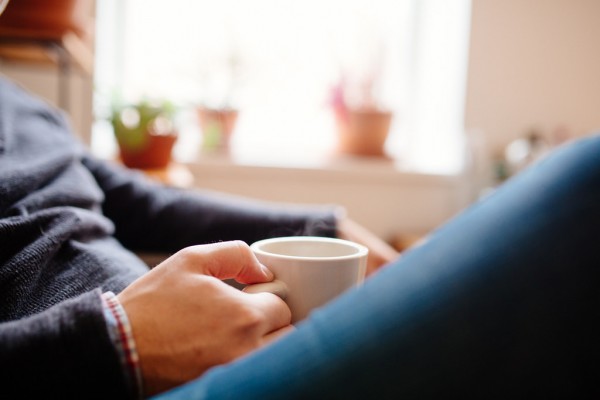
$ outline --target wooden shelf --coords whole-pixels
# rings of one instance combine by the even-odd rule
[[[54,68],[58,75],[57,105],[68,112],[72,112],[71,95],[71,77],[76,73],[82,76],[85,81],[92,81],[94,72],[94,42],[95,0],[20,0],[9,3],[0,20],[0,59],[6,64],[28,64]]]
[[[9,3],[0,20],[0,58],[10,62],[19,62],[49,64],[57,65],[62,70],[75,66],[88,76],[93,75],[94,55],[95,0],[20,0]]]
[[[63,37],[56,39],[30,38],[16,38],[0,36],[0,58],[10,62],[24,62],[29,63],[52,64],[61,67],[63,63],[76,66],[84,73],[91,77],[93,73],[94,58],[92,50],[85,44],[83,40],[73,33],[67,33]]]

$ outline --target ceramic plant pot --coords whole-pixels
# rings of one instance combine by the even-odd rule
[[[50,39],[58,39],[68,32],[73,32],[83,37],[92,29],[91,17],[94,5],[93,0],[10,0],[0,20],[0,35],[7,37],[21,37],[26,38],[30,37]]]
[[[202,144],[203,150],[207,151],[228,152],[229,150],[232,137],[238,117],[238,111],[234,109],[215,109],[199,107],[197,113],[202,133]]]
[[[348,154],[352,155],[381,157],[385,156],[385,143],[388,136],[393,114],[389,112],[374,110],[348,110],[342,113],[336,113],[336,120],[338,139],[338,151],[343,154]]]
[[[172,157],[172,151],[177,139],[177,134],[160,135],[148,134],[147,139],[144,145],[138,148],[129,148],[125,146],[119,146],[119,151],[121,160],[127,167],[139,169],[162,169],[168,166]]]

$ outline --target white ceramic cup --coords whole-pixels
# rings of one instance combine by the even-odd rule
[[[303,236],[293,236],[268,239],[256,242],[251,245],[252,250],[260,262],[269,268],[274,274],[275,280],[271,282],[246,286],[243,290],[248,293],[269,292],[279,295],[288,305],[292,313],[292,323],[298,322],[305,318],[313,309],[330,301],[348,289],[363,282],[366,270],[368,249],[362,245],[346,240],[331,238]]]

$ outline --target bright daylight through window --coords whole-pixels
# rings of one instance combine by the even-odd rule
[[[463,110],[468,40],[470,2],[465,0],[192,0],[103,0],[98,2],[98,14],[95,110],[98,121],[94,130],[92,145],[99,153],[109,147],[106,118],[116,97],[131,102],[144,98],[169,100],[177,106],[179,137],[175,150],[176,158],[192,162],[210,151],[199,121],[200,109],[233,109],[238,111],[230,146],[231,157],[242,162],[281,165],[316,165],[332,156],[338,144],[335,113],[341,101],[346,109],[372,109],[388,111],[392,114],[390,131],[385,144],[385,153],[402,167],[444,173],[457,172],[462,164]]]

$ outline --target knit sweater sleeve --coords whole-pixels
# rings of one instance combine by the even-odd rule
[[[96,290],[61,303],[42,312],[17,321],[0,323],[0,359],[3,365],[0,384],[4,389],[13,388],[20,398],[42,398],[50,394],[59,398],[132,398],[131,388],[122,371],[119,357],[109,337],[103,313],[100,291]]]
[[[105,195],[102,212],[114,222],[116,229],[115,236],[127,247],[137,250],[173,252],[190,245],[229,240],[242,240],[248,243],[268,237],[295,235],[336,236],[336,213],[340,212],[340,207],[333,205],[295,205],[267,202],[199,189],[184,190],[159,184],[149,180],[144,175],[105,161],[87,157],[83,162],[92,173]]]

